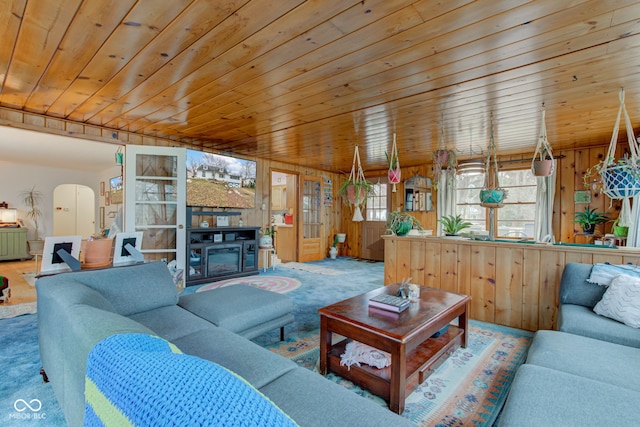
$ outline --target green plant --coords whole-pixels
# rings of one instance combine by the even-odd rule
[[[600,180],[602,170],[609,166],[628,166],[625,171],[629,172],[634,179],[640,179],[640,165],[634,164],[626,156],[617,160],[611,157],[608,157],[600,161],[586,170],[583,176],[583,184],[586,189],[591,189],[592,185],[594,185],[594,189],[602,193],[604,189]]]
[[[462,219],[461,215],[453,216],[455,215],[447,215],[437,220],[443,225],[443,229],[446,234],[453,235],[457,235],[461,231],[467,228],[471,227],[471,223]]]
[[[43,195],[40,191],[36,190],[34,185],[30,190],[26,190],[20,193],[20,197],[22,197],[22,201],[24,205],[28,207],[26,215],[30,219],[34,222],[35,230],[35,239],[38,240],[40,239],[39,227],[39,221],[42,215],[42,211],[40,210],[39,205],[42,201]]]
[[[585,232],[593,232],[593,229],[596,224],[607,222],[609,219],[604,212],[596,212],[596,209],[591,209],[587,206],[584,210],[584,212],[574,212],[574,222],[580,224]]]
[[[339,195],[342,196],[345,201],[351,204],[359,204],[366,205],[367,196],[374,193],[374,188],[373,184],[365,180],[359,180],[347,179],[341,186],[339,190]],[[355,200],[351,198],[355,196]],[[349,187],[352,187],[351,191]]]
[[[627,237],[628,233],[629,227],[624,225],[619,225],[620,219],[619,217],[614,220],[608,221],[613,223],[612,224],[612,231],[615,236],[622,237]]]
[[[388,165],[389,163],[390,169],[396,169],[398,166],[398,159],[397,155],[390,157],[388,153],[385,151],[386,160]],[[399,154],[399,149],[398,152]]]
[[[337,249],[337,243],[339,243],[339,239],[337,233],[334,237],[334,241],[333,242],[332,247],[336,247]]]
[[[412,215],[410,213],[401,211],[399,209],[389,213],[387,219],[386,227],[394,234],[399,235],[403,235],[407,234],[410,229],[414,228],[422,231],[422,227],[418,220]]]

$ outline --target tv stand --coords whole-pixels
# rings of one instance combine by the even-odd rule
[[[186,286],[192,286],[232,278],[258,274],[258,257],[259,227],[192,227],[187,229],[187,253]]]

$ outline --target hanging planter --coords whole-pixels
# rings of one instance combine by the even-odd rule
[[[499,208],[503,207],[503,201],[506,196],[506,190],[499,187],[497,157],[494,137],[493,122],[491,120],[490,144],[489,144],[485,167],[486,172],[485,175],[484,187],[480,192],[480,196],[481,206],[492,208]]]
[[[620,106],[608,150],[607,157],[599,163],[589,168],[584,176],[585,186],[589,181],[590,177],[595,173],[599,174],[602,187],[601,191],[611,199],[623,199],[636,196],[640,194],[640,171],[638,153],[639,149],[624,102],[624,89],[621,89],[619,94]],[[630,155],[616,160],[615,157],[616,147],[621,117],[624,115],[625,124]]]
[[[545,119],[545,110],[542,111],[540,133],[537,146],[533,156],[531,169],[535,176],[549,176],[555,172],[555,162],[553,156],[551,147],[547,137]]]
[[[396,142],[396,135],[394,132],[393,137],[393,142],[392,151],[390,157],[386,152],[385,154],[389,163],[388,176],[389,183],[393,184],[392,188],[392,192],[396,193],[396,184],[400,183],[401,177],[401,170],[399,164],[399,160],[397,147]]]
[[[457,166],[457,158],[454,150],[449,150],[445,148],[445,141],[444,130],[442,127],[441,132],[441,137],[438,144],[438,149],[433,154],[433,160],[434,184],[436,187],[440,178],[442,170],[455,170]],[[453,179],[451,175],[450,179]]]
[[[365,179],[360,160],[358,145],[355,146],[354,157],[351,172],[348,179],[342,184],[339,193],[343,198],[354,210],[352,221],[356,222],[360,222],[364,220],[362,215],[361,208],[366,205],[367,197],[373,192],[373,185]]]
[[[502,205],[505,195],[505,190],[501,189],[481,189],[480,194],[481,204],[486,207],[503,207],[495,205]]]

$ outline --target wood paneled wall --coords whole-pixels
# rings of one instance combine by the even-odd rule
[[[398,282],[409,277],[413,283],[460,293],[472,296],[469,315],[474,319],[534,331],[540,329],[554,329],[557,324],[557,311],[560,280],[565,265],[570,262],[590,263],[607,262],[616,264],[637,263],[640,259],[640,250],[589,248],[582,246],[555,246],[509,243],[498,243],[430,237],[426,238],[387,236],[385,240],[385,285]]]

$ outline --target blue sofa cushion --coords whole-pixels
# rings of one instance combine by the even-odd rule
[[[559,307],[558,324],[558,329],[561,331],[593,338],[614,343],[635,347],[640,347],[640,329],[632,328],[612,319],[602,316],[597,315],[592,308],[578,305],[568,304],[564,304]]]
[[[589,283],[587,280],[590,276],[593,264],[567,263],[563,271],[560,287],[560,304],[574,304],[592,308],[601,300],[606,288],[593,283]]]
[[[526,363],[545,367],[584,377],[640,392],[640,349],[558,331],[538,330],[528,351]]]
[[[96,345],[89,354],[86,373],[86,387],[85,426],[122,425],[152,426],[165,425],[188,426],[296,426],[294,422],[266,397],[237,375],[214,363],[182,353],[172,344],[160,338],[142,334],[120,334],[109,337]]]
[[[559,426],[565,427],[602,426],[636,426],[640,417],[640,406],[636,404],[640,399],[640,393],[635,391],[549,368],[524,363],[517,371],[501,416],[499,426],[503,427],[514,426],[522,427]]]
[[[96,290],[111,302],[117,313],[126,316],[170,305],[176,305],[178,301],[178,295],[172,276],[164,262],[152,262],[144,264],[98,270],[64,273],[53,277],[52,282],[68,281],[83,284]]]

